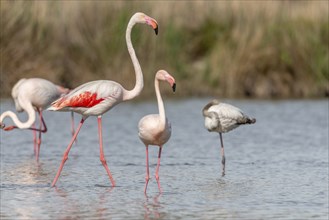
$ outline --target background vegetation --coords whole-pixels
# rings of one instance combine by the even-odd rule
[[[1,97],[9,97],[11,88],[20,77],[42,77],[71,88],[91,80],[102,79],[109,79],[117,81],[130,90],[135,82],[133,68],[125,43],[125,30],[130,17],[134,12],[141,11],[156,19],[159,24],[159,35],[155,36],[152,30],[142,25],[134,27],[132,40],[143,70],[145,86],[140,98],[153,97],[153,83],[155,72],[159,69],[166,69],[175,76],[178,86],[176,97],[195,96],[203,95],[230,98],[240,97],[263,98],[281,98],[320,97],[329,96],[329,40],[328,1],[137,1],[1,1],[1,32],[0,36],[1,60]]]

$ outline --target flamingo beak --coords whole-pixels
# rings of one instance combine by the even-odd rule
[[[176,89],[176,83],[174,83],[172,87],[173,91],[174,93]]]
[[[15,126],[9,126],[1,128],[6,131],[10,131],[18,127]]]
[[[154,29],[156,36],[158,33],[158,24],[156,20],[150,17],[146,17],[146,23],[151,26],[152,26],[152,28]]]

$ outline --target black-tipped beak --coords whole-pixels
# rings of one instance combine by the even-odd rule
[[[172,87],[173,91],[174,93],[176,89],[176,83],[174,83]]]
[[[156,26],[156,28],[154,30],[156,35],[158,35],[158,26]]]

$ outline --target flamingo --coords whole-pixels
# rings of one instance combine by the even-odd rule
[[[11,95],[14,100],[17,112],[21,112],[25,111],[28,115],[28,119],[25,123],[20,121],[15,113],[11,111],[7,111],[0,115],[0,127],[5,130],[8,131],[18,128],[19,129],[28,129],[33,130],[34,142],[34,152],[36,156],[36,159],[38,162],[41,142],[41,133],[47,132],[47,128],[44,119],[42,115],[42,110],[49,106],[51,102],[52,102],[58,98],[62,95],[68,93],[69,89],[56,85],[49,81],[44,79],[38,78],[32,78],[28,79],[22,78],[16,83],[12,89]],[[6,126],[3,122],[6,117],[10,117],[13,121],[15,125],[10,126]],[[39,115],[40,125],[39,129],[35,128],[34,124],[36,120],[35,109]],[[36,131],[40,132],[38,138],[36,136]]]
[[[230,131],[244,124],[252,124],[256,122],[256,118],[251,118],[243,113],[240,109],[234,106],[225,103],[221,103],[217,100],[213,100],[207,104],[203,109],[203,115],[205,119],[205,126],[209,132],[218,132],[220,137],[221,147],[221,151],[222,161],[221,159],[222,167],[222,176],[226,175],[225,174],[225,157],[223,141],[222,134]]]
[[[167,81],[172,88],[174,92],[176,87],[175,80],[169,73],[164,70],[159,70],[156,74],[154,83],[157,100],[158,104],[159,114],[152,114],[144,116],[139,122],[138,127],[139,132],[138,132],[140,140],[145,144],[146,150],[146,181],[144,191],[146,193],[147,188],[150,177],[149,176],[149,170],[148,147],[150,145],[155,145],[159,146],[158,160],[157,164],[155,177],[157,182],[159,190],[161,194],[161,189],[159,179],[159,172],[161,153],[163,145],[168,141],[171,135],[171,125],[166,117],[165,113],[164,104],[162,100],[159,88],[159,81]]]
[[[115,186],[115,182],[109,169],[103,152],[102,131],[102,115],[121,102],[133,99],[134,98],[139,95],[143,87],[143,74],[141,68],[131,41],[131,31],[134,25],[138,23],[146,24],[150,26],[154,29],[156,34],[158,33],[158,25],[156,20],[140,12],[136,12],[131,18],[126,29],[126,44],[134,67],[136,79],[136,84],[132,90],[126,90],[117,82],[106,80],[102,80],[92,81],[84,84],[71,91],[70,93],[53,102],[51,107],[47,110],[60,111],[71,111],[76,112],[82,115],[82,118],[64,154],[58,171],[52,183],[52,188],[56,184],[65,163],[68,158],[68,155],[73,143],[77,136],[85,120],[90,116],[97,116],[100,151],[100,160],[106,171],[113,187]]]

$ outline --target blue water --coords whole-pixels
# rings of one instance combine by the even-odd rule
[[[204,128],[201,109],[210,99],[169,100],[165,97],[165,104],[167,116],[172,124],[172,137],[163,149],[160,171],[160,180],[163,192],[159,194],[154,176],[157,159],[158,147],[150,147],[150,171],[152,177],[149,184],[147,195],[144,195],[145,167],[145,148],[137,134],[137,122],[146,114],[157,112],[157,104],[151,101],[122,103],[103,116],[103,129],[104,151],[108,165],[118,186],[113,188],[99,159],[99,150],[96,117],[88,118],[78,137],[78,142],[73,146],[59,180],[54,188],[50,187],[70,138],[70,113],[45,112],[44,116],[49,130],[43,137],[39,164],[35,161],[33,153],[32,132],[27,130],[1,131],[1,194],[0,215],[1,219],[328,219],[328,100],[296,100],[274,101],[244,100],[223,100],[240,108],[247,114],[257,119],[256,124],[243,126],[223,135],[226,158],[226,176],[221,178],[220,147],[219,136],[215,133],[210,133]],[[1,100],[1,112],[8,109],[15,110],[11,100]],[[26,119],[25,114],[19,114],[20,119]],[[11,120],[5,119],[6,124],[11,124]],[[76,125],[80,119],[76,114]]]

